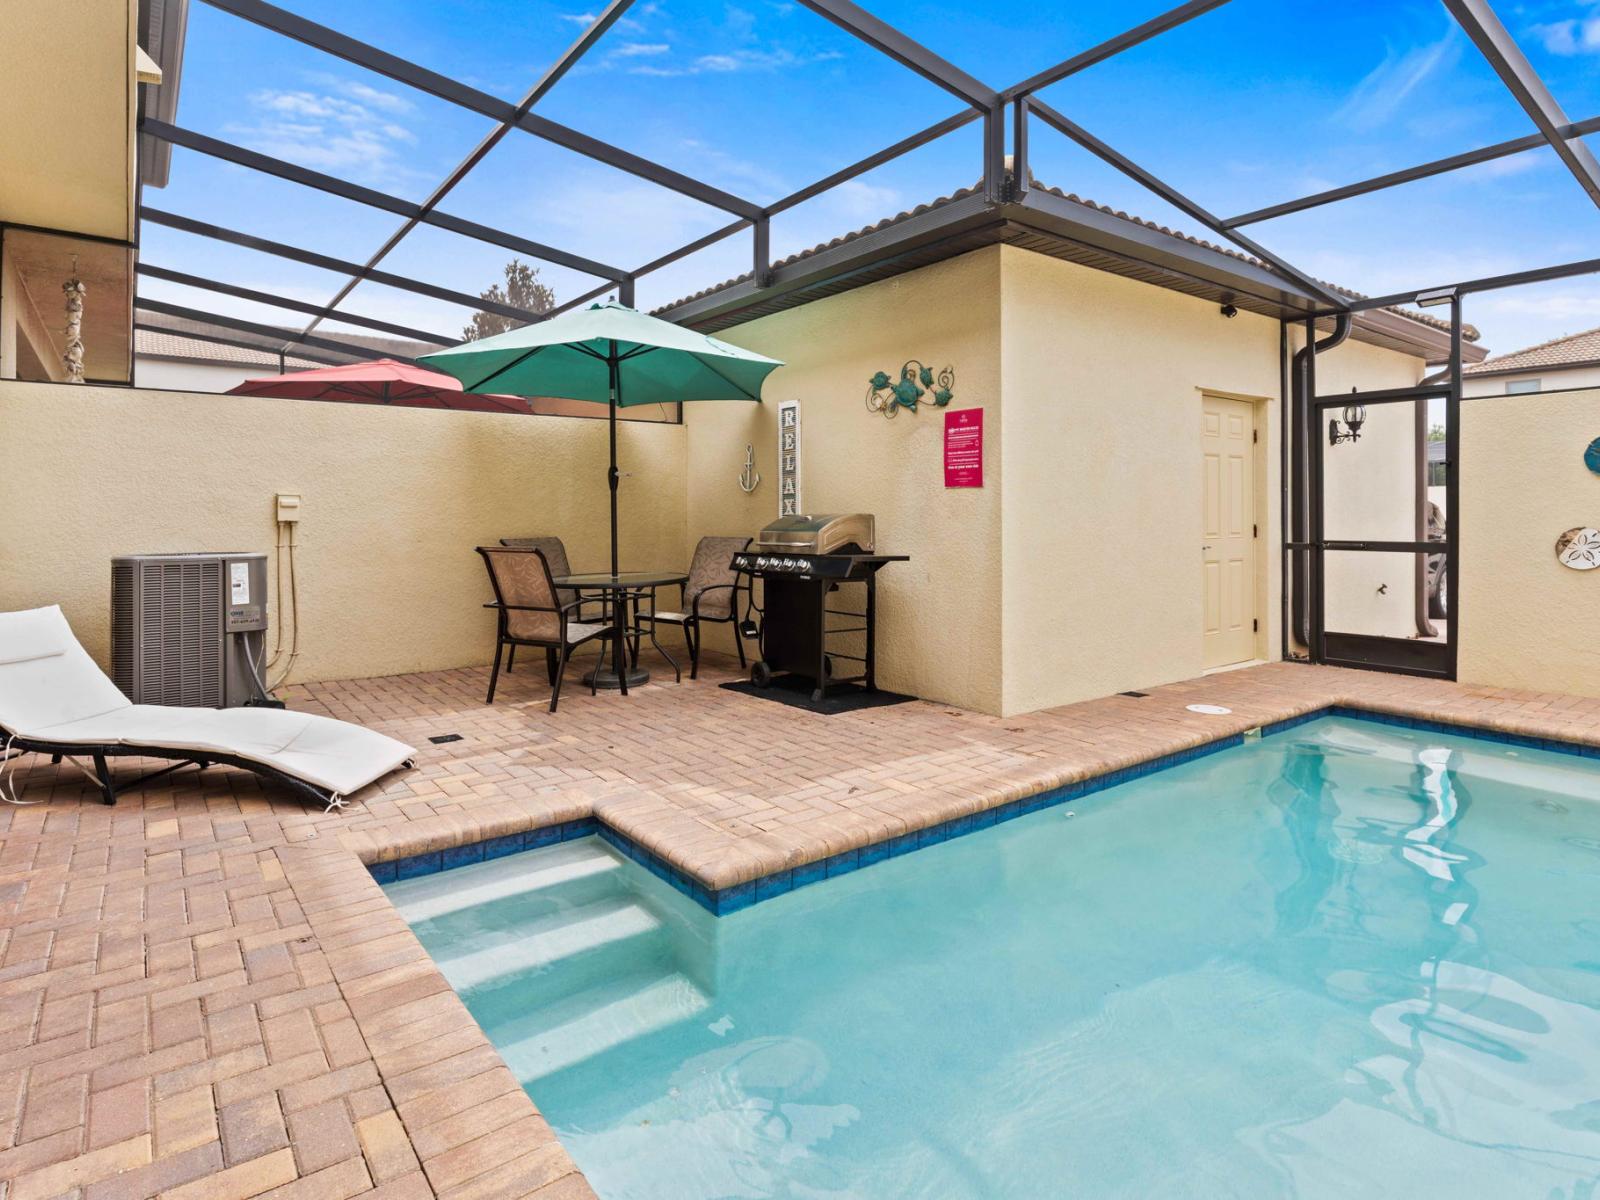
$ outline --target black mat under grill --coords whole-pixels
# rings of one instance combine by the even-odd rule
[[[859,684],[831,685],[822,701],[813,701],[812,696],[815,686],[811,678],[795,675],[780,675],[766,688],[759,688],[746,680],[720,684],[722,689],[803,709],[823,715],[831,715],[898,704],[914,700],[913,696],[878,690],[869,691]]]

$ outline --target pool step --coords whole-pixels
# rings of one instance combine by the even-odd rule
[[[622,891],[621,858],[595,838],[545,848],[532,854],[520,854],[391,884],[384,889],[411,925],[467,914],[493,904],[495,913],[523,917],[540,907],[580,904]]]
[[[622,894],[501,929],[485,932],[454,945],[436,948],[434,959],[452,987],[463,994],[519,982],[548,973],[558,980],[564,976],[585,980],[597,971],[604,973],[604,963],[579,960],[631,958],[650,950],[632,944],[663,931],[661,920],[633,898]]]
[[[486,1027],[490,1037],[517,1078],[524,1083],[551,1074],[604,1053],[630,1041],[696,1016],[710,1005],[710,1001],[687,977],[675,971],[652,974],[640,973],[612,980],[535,1009],[503,1024]]]

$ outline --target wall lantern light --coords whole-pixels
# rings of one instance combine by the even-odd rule
[[[1345,442],[1352,442],[1360,439],[1360,431],[1366,420],[1367,414],[1363,406],[1356,404],[1350,404],[1343,409],[1344,428],[1342,432],[1339,418],[1331,418],[1329,422],[1329,444],[1336,445]]]

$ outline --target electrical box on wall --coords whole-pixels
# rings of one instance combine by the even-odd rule
[[[276,520],[280,523],[296,523],[300,520],[301,504],[301,498],[300,494],[278,493],[276,497]]]

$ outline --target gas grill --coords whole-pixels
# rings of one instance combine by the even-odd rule
[[[875,574],[887,563],[907,560],[908,556],[875,554],[874,517],[870,514],[786,516],[762,529],[748,549],[733,556],[731,567],[763,580],[763,616],[759,633],[760,656],[751,671],[751,681],[759,687],[769,686],[778,671],[808,677],[814,682],[813,701],[822,701],[829,686],[859,682],[872,691],[875,687]],[[865,591],[862,611],[828,606],[846,583],[860,583]],[[861,654],[847,653],[839,644],[848,635],[864,635]],[[860,664],[859,674],[839,675],[835,670],[836,659]],[[829,617],[845,619],[849,624],[829,623]]]

